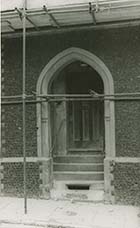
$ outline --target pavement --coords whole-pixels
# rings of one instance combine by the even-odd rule
[[[27,204],[27,214],[24,214],[24,199],[20,198],[2,197],[0,199],[0,228],[140,228],[140,208],[133,206],[109,205],[101,203],[80,202],[70,201],[49,200],[33,199],[28,199]]]

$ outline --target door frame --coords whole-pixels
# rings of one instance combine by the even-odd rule
[[[37,95],[44,94],[48,94],[53,80],[58,75],[61,70],[71,63],[76,61],[80,61],[85,63],[92,67],[99,74],[103,81],[104,87],[104,95],[110,95],[111,98],[114,98],[114,85],[112,76],[109,70],[102,60],[92,53],[86,50],[79,48],[75,47],[71,47],[59,53],[50,60],[44,68],[41,73],[38,79],[36,90],[37,90]],[[43,158],[51,158],[50,148],[51,144],[50,124],[49,117],[49,107],[47,101],[42,103],[37,103],[37,147],[38,157]],[[104,115],[105,137],[105,159],[111,157],[115,157],[115,121],[114,100],[112,99],[104,101]],[[109,172],[104,172],[105,186],[105,190],[108,191],[108,178]]]

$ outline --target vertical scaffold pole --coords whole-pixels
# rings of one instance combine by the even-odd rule
[[[23,70],[22,87],[22,97],[23,105],[22,103],[23,108],[22,112],[23,124],[23,172],[24,196],[24,213],[27,214],[27,197],[26,180],[26,6],[27,4],[26,0],[23,0],[23,13],[22,17],[23,27]]]

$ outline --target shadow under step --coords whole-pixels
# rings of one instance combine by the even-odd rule
[[[79,185],[79,190],[81,186],[81,189],[83,189],[83,186],[87,186],[88,189],[93,190],[104,190],[104,181],[102,180],[83,180],[85,181],[77,180],[64,180],[66,181],[60,180],[54,180],[54,189],[56,189],[60,191],[62,190],[66,190],[69,189],[69,186],[75,186],[75,190],[77,185],[78,187]]]

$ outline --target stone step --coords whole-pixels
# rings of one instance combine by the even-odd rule
[[[102,172],[83,172],[85,171],[81,172],[60,172],[62,171],[57,172],[59,171],[55,172],[57,171],[53,172],[54,178],[56,180],[103,180],[104,178],[104,173]]]
[[[68,155],[66,156],[57,156],[53,158],[53,162],[56,163],[103,163],[104,157],[103,155],[93,155],[95,156],[91,155],[93,156],[85,155],[87,156],[74,155],[76,156],[72,155],[73,156]]]
[[[61,181],[57,180],[54,180],[54,189],[61,190],[59,191],[63,190],[67,190],[68,188],[68,186],[89,186],[89,189],[92,190],[103,190],[104,188],[104,181],[100,180],[83,180],[85,181],[77,180],[65,180],[67,181],[59,180]]]
[[[69,200],[87,202],[87,201],[92,202],[103,202],[104,200],[104,191],[102,190],[87,190],[89,191],[81,190],[62,190],[60,191],[56,189],[52,189],[51,192],[51,197],[52,199]]]
[[[93,171],[103,171],[104,168],[103,163],[99,163],[95,164],[97,163],[92,164],[88,163],[67,163],[69,164],[65,163],[54,163],[53,166],[53,170],[56,171],[86,171],[84,172]]]

